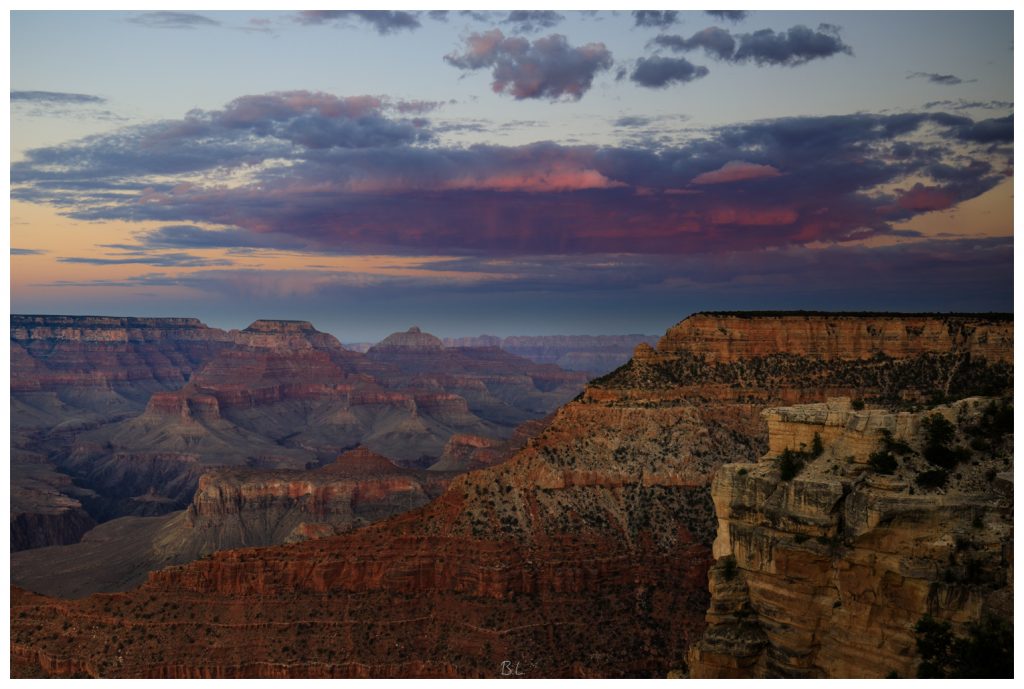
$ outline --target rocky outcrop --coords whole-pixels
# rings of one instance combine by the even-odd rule
[[[423,333],[419,327],[413,326],[404,332],[397,332],[390,335],[375,346],[377,352],[388,350],[417,350],[430,351],[443,349],[444,345],[440,339],[428,333]]]
[[[448,348],[437,338],[414,327],[406,332],[393,334],[367,351],[367,358],[398,372],[393,374],[381,373],[380,380],[392,389],[402,383],[429,387],[441,387],[466,399],[470,410],[478,416],[498,426],[498,431],[481,435],[507,435],[515,426],[539,415],[547,414],[579,393],[587,379],[585,374],[567,371],[553,365],[538,364],[495,347]]]
[[[221,469],[204,474],[183,519],[182,528],[156,543],[154,547],[188,551],[196,557],[227,548],[272,545],[296,540],[303,533],[335,534],[422,506],[441,493],[448,481],[400,468],[388,459],[363,447],[340,455],[334,462],[320,469],[302,472],[258,472]],[[180,544],[187,539],[188,545],[183,549]]]
[[[24,511],[12,511],[10,526],[11,552],[33,548],[74,543],[80,539],[82,535],[94,527],[96,523],[82,507],[80,502],[63,496],[55,497],[46,505],[46,510]]]
[[[438,461],[428,468],[432,471],[469,471],[490,466],[499,462],[501,455],[499,449],[502,443],[497,440],[484,437],[462,434],[456,434],[449,438]]]
[[[541,434],[553,420],[553,414],[541,419],[530,420],[519,425],[509,438],[502,440],[464,434],[455,434],[448,440],[439,460],[428,468],[433,472],[466,472],[497,465],[506,461],[526,446],[531,439]]]
[[[996,476],[1012,467],[1012,437],[983,423],[983,417],[996,401],[972,398],[924,412],[854,411],[846,400],[765,411],[770,435],[768,454],[758,463],[727,464],[719,470],[711,487],[719,526],[713,552],[717,560],[709,579],[711,596],[706,633],[690,654],[692,678],[725,677],[915,677],[920,660],[913,627],[925,614],[949,623],[961,636],[986,614],[1012,619],[1013,486],[1001,485]],[[925,472],[937,470],[923,457],[927,425],[936,413],[951,422],[966,453],[941,489],[919,479]],[[791,479],[780,473],[780,453],[811,447],[816,434],[823,450]],[[971,438],[985,439],[984,451],[967,450]],[[887,452],[894,458],[891,467],[870,455]]]
[[[15,487],[10,496],[10,532],[12,552],[33,548],[74,543],[96,523],[84,508],[81,501],[89,496],[89,491],[75,487],[69,477],[56,471],[53,466],[40,457],[27,456],[16,448],[11,457],[10,473],[11,485]]]

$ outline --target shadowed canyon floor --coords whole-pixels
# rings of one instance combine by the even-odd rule
[[[723,538],[710,484],[722,464],[751,463],[770,451],[769,434],[762,413],[768,407],[819,402],[842,395],[873,409],[906,410],[944,398],[1005,394],[1012,390],[1012,318],[867,314],[697,314],[669,330],[655,348],[641,344],[630,362],[592,384],[508,462],[456,477],[441,496],[422,507],[343,535],[281,546],[222,551],[201,560],[155,572],[138,589],[68,601],[12,588],[12,673],[21,676],[54,675],[190,677],[498,676],[502,661],[515,660],[532,677],[656,677],[687,666],[688,652],[704,635],[713,541]]]

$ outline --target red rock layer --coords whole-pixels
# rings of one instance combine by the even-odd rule
[[[732,362],[781,352],[827,360],[836,359],[866,359],[876,355],[903,358],[929,353],[968,353],[995,362],[1013,362],[1013,320],[1005,315],[972,315],[800,313],[698,313],[682,321],[668,331],[658,344],[658,353],[669,355],[685,352],[713,362]]]
[[[232,344],[232,336],[224,331],[208,327],[193,318],[132,318],[77,316],[33,316],[11,315],[12,371],[12,392],[39,390],[58,390],[67,386],[103,387],[115,383],[150,381],[162,384],[179,386],[185,382],[194,370],[220,350]]]
[[[12,638],[12,672],[33,667],[49,675],[146,677],[500,677],[504,661],[513,661],[527,677],[645,676],[658,673],[668,649],[687,647],[696,637],[700,625],[692,611],[706,602],[699,585],[707,565],[708,550],[700,545],[641,559],[608,541],[554,542],[527,550],[515,544],[468,538],[424,538],[377,532],[373,527],[353,537],[313,541],[281,549],[228,552],[191,566],[160,571],[138,591],[128,594],[99,595],[73,602],[41,598],[18,589],[12,589],[12,615],[18,622]],[[61,630],[61,639],[47,640],[51,629]],[[670,595],[673,585],[690,596]]]

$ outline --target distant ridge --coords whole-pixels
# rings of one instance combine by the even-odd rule
[[[703,311],[695,312],[693,316],[724,316],[744,318],[759,318],[796,317],[800,316],[813,317],[840,317],[873,318],[884,317],[892,318],[913,317],[944,318],[948,317],[965,318],[980,318],[992,320],[1013,320],[1013,313],[999,312],[923,312],[875,311],[834,311],[812,310],[746,310],[726,311]]]

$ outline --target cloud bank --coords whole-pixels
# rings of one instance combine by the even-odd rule
[[[32,149],[11,167],[13,199],[54,206],[70,217],[86,220],[158,221],[165,226],[139,235],[139,249],[266,248],[431,255],[579,255],[621,252],[682,255],[774,250],[818,243],[839,244],[873,237],[909,235],[896,226],[920,214],[952,208],[991,189],[1005,179],[1013,141],[1013,117],[978,119],[942,112],[801,117],[759,121],[695,131],[688,140],[674,146],[572,146],[546,142],[520,146],[438,146],[426,119],[410,120],[384,98],[296,92],[244,96],[215,111],[192,111],[181,119],[130,127],[59,146]]]

